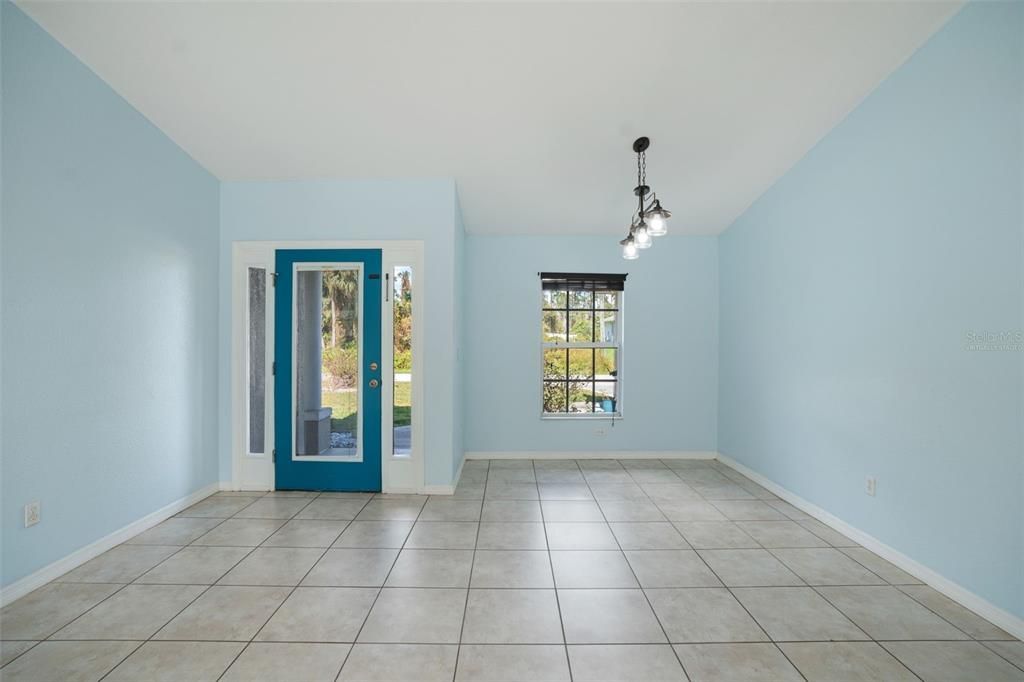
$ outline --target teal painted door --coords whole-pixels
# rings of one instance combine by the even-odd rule
[[[381,250],[354,250],[313,249],[276,251],[275,324],[275,487],[280,490],[377,491],[381,489]]]

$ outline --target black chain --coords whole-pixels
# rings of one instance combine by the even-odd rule
[[[638,186],[642,186],[646,184],[646,156],[645,152],[639,152],[637,161],[638,175]]]
[[[642,189],[646,184],[646,156],[645,151],[637,153],[638,181],[638,218],[642,218],[644,211],[644,201],[645,195]]]

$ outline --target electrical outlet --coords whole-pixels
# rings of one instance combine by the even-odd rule
[[[604,437],[606,434],[606,430],[603,428],[596,428],[594,432],[596,437]]]
[[[877,481],[875,477],[870,476],[866,478],[865,491],[867,495],[874,497],[876,494]]]
[[[40,501],[34,501],[24,506],[24,524],[26,528],[39,523],[40,519]]]

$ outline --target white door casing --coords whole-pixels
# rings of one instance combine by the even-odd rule
[[[232,468],[231,487],[235,490],[274,490],[274,464],[272,456],[274,437],[274,379],[272,368],[274,353],[274,300],[272,276],[275,265],[275,252],[280,249],[382,249],[382,255],[382,314],[382,374],[382,412],[381,425],[382,491],[394,493],[424,493],[424,426],[423,413],[425,389],[423,378],[424,355],[423,350],[426,291],[422,241],[241,241],[232,243],[231,354],[231,438]],[[394,359],[392,293],[395,266],[412,267],[413,294],[412,315],[412,446],[409,455],[393,455]],[[264,268],[267,278],[265,337],[265,433],[263,453],[250,453],[248,439],[248,272],[249,268]]]

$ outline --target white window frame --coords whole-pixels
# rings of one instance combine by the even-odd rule
[[[232,488],[236,490],[272,490],[273,463],[272,458],[274,437],[272,357],[274,302],[272,279],[274,260],[272,256],[268,259],[262,249],[235,245],[232,252],[232,402]],[[265,283],[264,406],[264,453],[249,452],[249,278],[249,268],[263,269],[266,279]]]
[[[271,490],[275,489],[274,451],[274,378],[273,374],[275,299],[271,276],[276,266],[276,251],[282,249],[380,249],[382,253],[382,274],[392,272],[395,265],[407,265],[413,268],[414,283],[413,332],[412,446],[410,455],[393,456],[393,314],[391,297],[381,296],[382,316],[382,404],[381,427],[382,491],[388,493],[428,493],[424,480],[425,451],[424,398],[426,388],[424,380],[424,322],[427,311],[427,281],[424,263],[424,243],[418,240],[335,241],[331,240],[236,241],[231,244],[231,344],[230,348],[231,388],[231,442],[232,464],[231,480],[226,486],[233,490]],[[267,274],[265,367],[266,415],[265,454],[248,456],[248,426],[246,413],[248,408],[248,267],[264,268]]]
[[[540,371],[540,415],[542,420],[619,420],[623,418],[624,393],[623,389],[624,365],[624,324],[625,290],[618,291],[618,302],[615,344],[603,342],[541,342]],[[577,413],[548,413],[544,411],[543,392],[545,380],[544,371],[544,351],[555,348],[564,349],[602,349],[616,347],[616,411],[612,413],[581,412]],[[539,308],[540,314],[539,326],[543,325],[544,305]],[[567,295],[571,289],[566,291]]]
[[[419,249],[398,245],[385,251],[382,263],[382,275],[386,274],[384,285],[388,290],[384,305],[382,331],[383,363],[388,372],[382,379],[382,402],[386,424],[382,434],[382,474],[388,493],[424,493],[428,491],[424,485],[423,463],[425,459],[424,442],[424,414],[425,400],[424,367],[426,359],[423,353],[425,325],[426,282],[422,242],[417,242]],[[394,316],[393,305],[394,269],[398,266],[409,266],[412,272],[412,395],[412,441],[410,454],[394,455],[393,435],[394,375]]]

